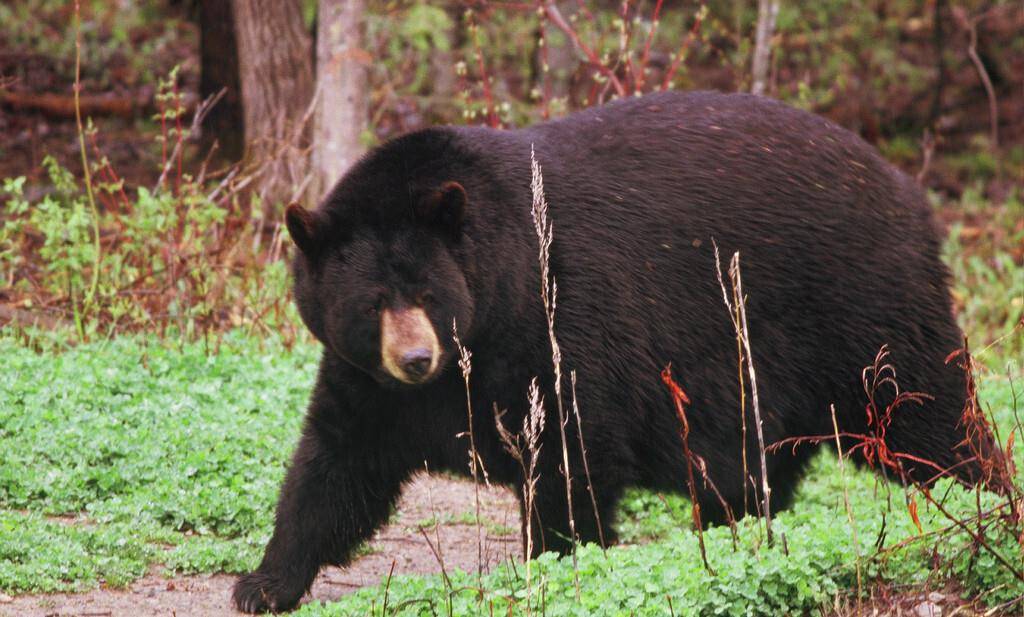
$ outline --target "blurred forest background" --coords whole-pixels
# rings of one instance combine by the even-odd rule
[[[408,131],[444,123],[518,127],[619,98],[664,89],[754,91],[822,115],[859,134],[924,187],[948,235],[943,248],[960,323],[969,339],[983,400],[1008,459],[1024,471],[1019,387],[1024,346],[1024,4],[1019,0],[401,0],[0,0],[0,358],[0,613],[51,615],[69,605],[79,614],[229,614],[230,573],[248,572],[257,564],[271,529],[274,503],[315,370],[316,350],[291,304],[282,211],[289,201],[313,204],[365,149]],[[549,615],[638,611],[648,614],[868,614],[865,597],[918,614],[1020,614],[1024,588],[1024,483],[1008,499],[952,488],[895,490],[864,470],[848,473],[841,458],[818,456],[792,511],[778,515],[782,544],[764,545],[757,520],[707,531],[708,553],[720,577],[701,568],[686,502],[650,492],[629,494],[620,514],[628,547],[580,547],[578,565],[548,554],[535,562],[539,586],[511,560],[480,581],[481,510],[460,512],[474,490],[444,484],[453,515],[442,522],[428,483],[393,532],[394,543],[366,547],[363,582],[343,587],[352,569],[325,575],[334,605],[305,605],[302,615],[375,614],[447,601],[448,614],[480,614],[484,592],[511,614],[531,614],[538,589]],[[447,555],[466,572],[448,571],[427,536],[441,528],[464,543]],[[424,579],[399,576],[417,533],[424,537],[416,572],[445,574]],[[518,525],[494,516],[487,531],[517,541]],[[153,597],[173,597],[162,611],[142,611]],[[57,597],[35,593],[88,590],[100,595]],[[213,577],[165,580],[165,574],[222,573]],[[979,410],[973,380],[965,413]],[[349,591],[388,574],[382,586]],[[107,592],[132,584],[134,593]]]
[[[992,279],[1001,302],[957,296],[985,338],[1020,323],[1024,237],[1020,200],[1024,174],[1024,11],[1019,2],[972,0],[725,0],[666,2],[659,0],[560,0],[555,2],[271,0],[17,0],[0,5],[0,175],[7,201],[0,213],[0,322],[73,325],[83,340],[101,333],[145,329],[195,336],[227,326],[289,330],[279,211],[288,200],[314,203],[364,149],[410,130],[445,123],[519,127],[619,97],[668,88],[760,92],[830,118],[860,135],[929,189],[966,256],[957,279]]]

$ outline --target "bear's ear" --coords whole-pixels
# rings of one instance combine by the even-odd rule
[[[316,211],[310,211],[295,202],[286,207],[285,216],[286,225],[293,240],[302,252],[311,258],[320,252],[326,231],[326,227],[323,215]]]
[[[420,199],[415,208],[417,218],[423,222],[439,224],[449,230],[457,236],[460,231],[467,202],[467,195],[465,189],[460,183],[453,181],[444,182],[438,189],[429,192]]]

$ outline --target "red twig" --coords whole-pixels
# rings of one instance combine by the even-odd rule
[[[586,5],[585,0],[575,0],[579,11],[586,19],[592,23],[596,23],[596,18]]]
[[[548,1],[543,4],[546,17],[568,37],[572,43],[587,59],[588,63],[592,66],[601,74],[606,77],[618,96],[625,96],[627,92],[624,86],[614,72],[604,64],[593,49],[581,40],[577,32],[566,21],[553,1]]]
[[[703,536],[703,526],[700,511],[700,504],[696,494],[696,487],[693,469],[693,462],[694,456],[691,452],[688,440],[690,430],[685,408],[690,403],[690,399],[679,385],[674,380],[671,373],[671,363],[661,372],[661,377],[672,398],[681,426],[680,432],[687,468],[687,479],[689,495],[691,500],[691,511],[698,537],[700,552],[705,569],[714,577],[715,573],[708,561]]]
[[[891,451],[884,441],[884,437],[880,438],[876,435],[846,432],[838,432],[839,437],[859,441],[849,449],[852,452],[859,449],[868,464],[872,466],[876,460],[900,474],[904,474],[900,461],[905,460],[932,467],[941,474],[949,473],[949,468],[944,468],[929,460],[909,454]],[[766,448],[767,452],[775,453],[787,445],[797,446],[805,443],[816,444],[835,439],[836,433],[829,435],[824,435],[788,438],[773,443]]]
[[[101,169],[105,174],[111,183],[118,186],[118,194],[126,211],[131,210],[131,203],[124,190],[124,185],[120,178],[110,163],[108,159],[104,157],[98,145],[94,132],[89,135],[93,151],[99,160],[105,161],[105,166]]]
[[[641,56],[640,65],[640,71],[634,76],[635,84],[635,92],[641,93],[644,82],[646,69],[649,61],[651,46],[658,27],[661,8],[664,0],[658,0],[653,11],[651,21],[651,27]]]
[[[477,64],[484,95],[488,125],[493,128],[500,128],[500,121],[496,113],[493,96],[490,83],[490,77],[487,72],[482,50],[479,39],[478,26],[475,21],[473,14],[470,10],[466,15],[473,35],[474,52],[476,56]]]
[[[669,90],[673,78],[679,67],[686,57],[692,44],[699,32],[703,19],[707,12],[706,5],[702,3],[695,15],[694,23],[676,55],[672,63],[666,72],[661,85],[661,91]]]
[[[173,91],[175,98],[175,111],[176,151],[178,152],[177,169],[177,175],[175,185],[175,194],[180,196],[180,187],[183,175],[182,168],[183,149],[182,144],[184,138],[181,121],[182,111],[181,97],[176,80],[173,85]]]
[[[907,461],[931,467],[941,473],[949,471],[933,462],[911,454],[891,451],[886,440],[888,428],[891,424],[895,410],[907,403],[921,404],[934,397],[920,392],[901,392],[895,378],[895,368],[887,362],[889,354],[888,346],[882,345],[872,364],[862,371],[862,385],[867,397],[865,411],[868,433],[839,432],[838,436],[856,441],[850,452],[859,449],[866,463],[873,467],[878,463],[882,468],[894,471],[905,485],[910,477],[902,462]],[[835,438],[833,434],[820,436],[788,438],[770,445],[767,450],[775,452],[785,445],[791,444],[794,448],[801,443],[818,443]],[[875,398],[883,385],[890,385],[895,391],[895,397],[883,410],[879,410]]]
[[[862,381],[868,400],[865,410],[868,426],[868,434],[837,432],[831,436],[806,437],[786,439],[771,445],[768,449],[774,451],[789,443],[795,446],[802,442],[818,443],[833,438],[842,437],[856,441],[851,451],[859,449],[865,461],[871,466],[879,464],[882,470],[890,469],[905,486],[911,478],[903,463],[907,461],[935,469],[938,473],[921,484],[920,492],[948,521],[968,534],[977,546],[988,552],[1019,580],[1024,581],[1024,571],[1015,566],[989,543],[980,524],[984,515],[979,501],[977,517],[980,529],[974,530],[966,523],[970,520],[956,517],[924,487],[941,477],[948,476],[952,470],[959,466],[976,462],[981,466],[983,477],[979,478],[997,491],[1009,494],[1010,508],[1009,525],[1019,525],[1016,502],[1019,497],[1012,483],[1013,472],[1006,460],[991,441],[991,427],[978,405],[976,386],[971,370],[970,357],[965,340],[964,348],[949,355],[946,362],[958,357],[965,358],[962,366],[965,370],[967,399],[961,422],[965,425],[966,437],[961,446],[970,448],[973,455],[948,468],[944,468],[934,462],[914,455],[891,451],[886,443],[886,433],[896,409],[908,402],[920,404],[933,397],[917,392],[900,392],[893,366],[886,362],[889,354],[886,345],[881,348],[871,366],[865,368],[862,374]],[[878,389],[887,384],[897,393],[884,410],[879,410],[875,399]],[[909,493],[907,499],[908,512],[918,530],[922,531],[917,512],[917,503]]]

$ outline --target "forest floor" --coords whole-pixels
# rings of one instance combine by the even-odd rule
[[[479,562],[487,570],[510,556],[520,556],[519,511],[512,493],[502,488],[481,486],[480,501],[483,537],[479,544],[474,509],[475,499],[473,483],[444,477],[421,475],[408,485],[393,520],[378,532],[366,551],[346,569],[332,567],[323,569],[303,602],[330,601],[364,586],[375,585],[388,578],[393,566],[393,574],[440,574],[443,568],[475,571]],[[155,617],[182,616],[226,617],[238,615],[231,602],[231,589],[237,576],[224,574],[181,576],[167,576],[161,567],[154,567],[148,575],[124,589],[101,588],[81,593],[34,594],[7,598],[0,596],[0,615],[14,617]]]
[[[481,563],[485,571],[521,552],[518,507],[511,492],[502,488],[481,486],[480,515],[484,530],[480,544],[476,525],[470,517],[475,498],[472,482],[445,477],[420,475],[408,485],[391,522],[377,533],[365,552],[347,568],[329,567],[322,570],[309,593],[303,599],[303,604],[333,601],[360,588],[376,585],[396,574],[433,575],[451,568],[472,572]],[[124,589],[101,588],[79,593],[34,594],[12,597],[0,595],[0,615],[14,617],[234,617],[239,615],[230,601],[235,574],[168,575],[161,566],[154,566],[149,574]],[[973,617],[988,614],[962,598],[958,590],[915,587],[900,589],[876,587],[859,607],[851,599],[821,607],[821,615],[842,616]]]

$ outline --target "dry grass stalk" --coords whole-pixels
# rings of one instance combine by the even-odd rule
[[[768,480],[762,417],[759,402],[756,374],[752,357],[745,303],[746,299],[743,291],[739,251],[735,252],[731,258],[728,273],[735,301],[735,305],[729,298],[720,265],[719,247],[714,242],[716,272],[723,296],[723,300],[728,310],[736,332],[737,339],[742,345],[743,356],[746,362],[751,391],[752,402],[758,445],[761,476],[761,497],[760,512],[765,520],[766,537],[770,546],[773,542],[770,505],[771,489]],[[746,449],[745,440],[742,448]]]
[[[435,542],[432,543],[426,531],[426,526],[418,526],[418,529],[425,540],[441,569],[442,576],[447,593],[446,595],[449,606],[449,613],[451,609],[451,594],[453,587],[444,561],[442,545],[440,535],[440,518],[437,513],[432,490],[429,484],[427,486],[428,496],[434,527]],[[424,467],[425,472],[429,474],[429,466],[425,463]]]
[[[453,339],[459,352],[458,364],[462,374],[465,386],[467,409],[467,432],[470,444],[469,455],[469,467],[474,481],[475,522],[477,533],[478,565],[478,586],[482,587],[483,561],[483,529],[481,518],[479,476],[478,469],[482,471],[486,479],[486,472],[476,447],[473,429],[473,414],[470,388],[471,360],[471,352],[463,346],[458,335],[457,324],[453,318]]]
[[[539,477],[537,473],[537,463],[542,445],[540,440],[545,424],[546,415],[543,398],[535,377],[530,384],[528,392],[529,413],[524,417],[521,431],[513,435],[505,426],[502,420],[504,413],[495,408],[495,421],[499,436],[507,452],[519,463],[523,476],[523,498],[525,515],[524,554],[526,572],[525,576],[527,596],[527,615],[531,610],[531,557],[534,548],[532,522],[537,511],[535,506],[536,486]]]
[[[564,406],[562,391],[561,351],[554,331],[554,322],[557,294],[557,284],[550,272],[550,249],[553,239],[553,228],[548,216],[548,205],[544,194],[542,170],[536,158],[534,149],[531,145],[531,181],[532,203],[531,211],[539,244],[538,257],[541,273],[541,295],[546,317],[554,372],[554,387],[556,398],[561,443],[563,472],[566,492],[568,521],[570,530],[575,587],[577,599],[580,595],[580,590],[576,549],[577,540],[576,527],[573,511],[572,486],[566,430],[568,419]]]
[[[95,253],[93,259],[91,280],[84,302],[83,312],[88,312],[95,297],[99,281],[99,268],[102,253],[99,223],[100,214],[96,203],[85,144],[85,131],[82,123],[80,93],[82,88],[81,81],[81,13],[80,0],[75,0],[74,6],[75,26],[75,63],[74,102],[76,126],[83,171],[83,177],[92,219],[92,227]],[[80,337],[84,337],[84,332],[78,311],[75,310],[76,323]]]
[[[576,391],[576,374],[575,370],[570,370],[570,377],[572,396],[572,403],[573,411],[576,421],[577,433],[587,486],[594,514],[598,532],[599,541],[603,550],[607,548],[596,499],[596,495],[593,488],[587,455],[582,432],[582,421],[578,403],[578,399]]]
[[[844,503],[847,515],[851,528],[854,546],[856,563],[857,590],[858,606],[863,593],[862,575],[861,564],[861,558],[856,521],[849,498],[847,479],[845,471],[845,467],[844,456],[839,434],[839,432],[834,403],[830,408],[836,446],[839,460],[840,472],[843,488]]]
[[[391,584],[393,575],[397,560],[393,559],[390,567],[385,586],[382,610],[382,615],[386,615],[388,606],[390,586]]]
[[[726,521],[730,528],[733,551],[739,550],[739,534],[733,510],[711,479],[707,469],[706,461],[696,453],[692,453],[693,461],[701,475],[704,484],[704,488],[712,492],[721,506],[725,515]]]
[[[740,399],[741,425],[741,456],[742,468],[741,487],[743,487],[743,513],[749,511],[748,493],[745,487],[750,477],[747,448],[747,434],[748,428],[746,404],[746,387],[743,368],[745,355],[741,336],[736,336],[737,352],[737,371]],[[734,326],[739,323],[739,312],[733,312],[731,316]],[[738,295],[734,286],[733,291],[733,305],[738,307]],[[721,285],[721,276],[719,272],[719,281]]]

